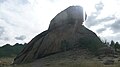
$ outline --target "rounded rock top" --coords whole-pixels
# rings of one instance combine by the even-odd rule
[[[71,6],[67,8],[59,13],[51,20],[50,24],[49,29],[53,29],[57,27],[59,27],[66,24],[73,23],[80,23],[78,24],[82,25],[84,21],[85,21],[87,16],[82,7],[80,6]]]

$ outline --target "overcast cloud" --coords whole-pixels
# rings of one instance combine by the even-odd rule
[[[102,0],[104,1],[98,0],[61,0],[13,0],[0,0],[0,45],[3,45],[7,43],[14,44],[17,42],[19,43],[28,42],[35,36],[41,32],[47,29],[49,25],[50,21],[55,15],[69,6],[74,5],[82,5],[86,11],[88,15],[88,18],[86,22],[85,21],[85,26],[95,32],[99,36],[108,40],[109,41],[115,39],[113,40],[119,41],[119,38],[116,36],[120,36],[120,30],[119,32],[120,24],[120,10],[119,5],[120,7],[120,2],[119,0]],[[109,3],[107,2],[109,1]]]
[[[107,29],[105,28],[101,28],[97,30],[96,30],[98,34],[101,33]]]
[[[120,33],[120,19],[118,19],[114,22],[116,23],[111,24],[110,29],[111,27],[111,31],[112,29],[114,33]]]
[[[4,29],[3,27],[0,27],[0,37],[3,35]]]
[[[102,1],[97,4],[96,3],[97,7],[95,7],[96,11],[92,12],[90,16],[88,16],[88,18],[85,24],[87,27],[97,33],[98,37],[99,36],[104,40],[106,39],[108,41],[112,40],[119,41],[120,43],[120,38],[117,37],[120,36],[120,30],[119,32],[120,28],[120,11],[119,13],[120,9],[118,7],[120,3],[120,1],[116,0],[109,0],[109,4],[108,2],[107,4],[108,0],[103,0],[105,1]]]
[[[87,21],[86,20],[87,23],[86,24],[88,27],[93,26],[99,24],[99,20],[98,22],[99,18],[97,21],[96,19],[100,14],[104,6],[102,2],[101,2],[97,4],[95,4],[95,7],[96,11],[91,13],[90,17],[89,15]]]
[[[20,35],[22,36],[17,37],[19,36],[15,37],[15,39],[19,40],[23,40],[27,37],[24,35]]]

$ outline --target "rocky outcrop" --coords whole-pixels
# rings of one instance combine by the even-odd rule
[[[115,53],[116,53],[114,49],[110,47],[103,47],[99,49],[98,48],[97,54],[99,57],[103,57],[108,56],[114,57]]]
[[[62,25],[71,24],[78,24],[79,22],[79,25],[82,25],[85,19],[84,20],[83,8],[82,8],[78,6],[72,6],[70,7],[69,7],[63,11],[61,12],[56,16],[52,19],[50,24],[49,29],[51,29],[62,26]],[[85,15],[86,15],[86,14],[85,13]]]
[[[102,42],[101,41],[94,32],[91,31],[82,25],[84,21],[84,15],[83,8],[79,6],[71,6],[61,12],[52,19],[48,30],[45,31],[33,38],[25,47],[17,56],[14,60],[14,64],[17,64],[30,62],[52,54],[65,51],[75,48],[82,47],[91,48],[91,50],[98,49],[96,48],[101,47]]]

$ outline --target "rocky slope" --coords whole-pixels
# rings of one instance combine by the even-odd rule
[[[99,38],[95,33],[88,29],[83,25],[82,25],[84,21],[84,15],[85,17],[83,10],[83,8],[79,6],[71,6],[69,7],[58,14],[51,20],[50,25],[48,29],[48,30],[45,31],[33,38],[25,47],[17,56],[14,60],[14,64],[18,64],[30,62],[44,57],[52,54],[60,52],[67,51],[74,48],[80,47],[87,48],[92,51],[94,51],[102,46],[101,44],[102,44],[101,40]]]

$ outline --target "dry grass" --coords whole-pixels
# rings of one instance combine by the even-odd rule
[[[13,61],[14,57],[6,58],[0,58],[0,67],[120,67],[120,61],[117,60],[115,63],[116,64],[110,65],[105,65],[98,59],[94,56],[93,56],[87,52],[84,51],[86,50],[72,50],[74,51],[69,51],[65,52],[52,55],[48,56],[44,58],[39,59],[35,61],[32,63],[27,64],[17,65],[12,66],[11,64]],[[105,59],[107,58],[102,58]]]
[[[0,67],[6,67],[11,65],[13,61],[13,57],[8,57],[10,58],[0,58]]]
[[[93,60],[87,60],[83,59],[81,60],[77,60],[71,61],[65,60],[50,62],[51,63],[47,62],[45,63],[43,67],[120,67],[120,62],[117,62],[113,65],[105,65],[102,63],[96,60],[97,61]],[[0,58],[1,63],[0,61],[0,67],[34,67],[34,65],[30,64],[16,65],[12,66],[11,63],[13,62],[13,58]]]
[[[75,61],[71,62],[58,62],[57,64],[57,62],[53,64],[49,64],[49,66],[47,62],[47,65],[44,67],[120,67],[120,62],[113,65],[105,65],[102,63],[98,61],[90,60],[81,60],[83,61],[73,62]]]

